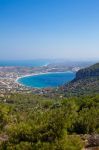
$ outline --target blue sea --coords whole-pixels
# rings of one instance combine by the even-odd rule
[[[31,76],[24,77],[19,79],[18,82],[26,86],[34,88],[34,87],[37,88],[42,88],[53,87],[57,87],[69,82],[70,81],[74,79],[75,75],[75,73],[73,72],[64,72],[59,73],[50,73],[42,74]]]
[[[50,62],[50,60],[44,59],[38,59],[40,60],[36,59],[34,60],[0,60],[0,66],[20,66],[24,67],[22,66],[29,67],[37,67],[49,64]]]
[[[55,87],[62,85],[72,80],[73,78],[74,80],[75,74],[76,73],[70,72],[64,72],[59,73],[51,73],[43,74],[32,76],[24,77],[19,79],[18,82],[26,86],[30,87],[34,88],[32,87],[40,88]],[[43,66],[49,64],[53,62],[53,60],[43,59],[36,59],[34,60],[14,60],[8,61],[10,60],[6,61],[8,60],[4,61],[0,61],[0,66],[20,66],[24,67],[22,66],[29,67],[36,67]]]

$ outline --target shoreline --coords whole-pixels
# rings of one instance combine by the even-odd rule
[[[37,87],[26,86],[26,85],[21,83],[18,81],[19,79],[28,77],[42,75],[46,74],[50,74],[57,73],[55,74],[62,73],[73,73],[73,71],[68,71],[70,70],[63,72],[42,72],[29,74],[18,77],[15,79],[15,82],[20,85],[28,88],[31,88],[40,89]]]
[[[22,78],[34,76],[43,74],[47,74],[47,72],[45,73],[35,73],[24,75],[21,76],[16,78],[15,81],[18,85],[23,86],[28,88],[32,88],[34,87],[27,86],[19,82],[18,80]],[[35,86],[34,88],[36,88]]]

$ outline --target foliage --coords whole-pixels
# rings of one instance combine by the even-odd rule
[[[81,150],[83,146],[83,143],[79,135],[82,134],[87,134],[98,133],[99,131],[99,95],[93,95],[76,97],[66,98],[62,98],[50,99],[42,96],[38,96],[30,94],[11,94],[7,96],[6,97],[6,103],[2,100],[0,104],[0,126],[1,132],[0,137],[5,134],[8,138],[7,139],[1,138],[0,145],[0,149],[3,150],[22,150],[20,149],[29,150],[51,150],[49,149],[56,150]]]

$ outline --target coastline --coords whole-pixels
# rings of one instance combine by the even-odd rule
[[[63,72],[43,72],[35,73],[24,75],[21,76],[16,78],[15,81],[17,84],[25,87],[32,88],[39,88],[37,87],[33,87],[27,86],[19,82],[18,80],[22,78],[28,77],[41,75],[46,74],[50,74],[57,73],[55,74],[62,73],[73,73],[73,71],[68,71],[70,70]]]
[[[25,85],[19,82],[18,80],[22,78],[34,76],[45,74],[51,73],[49,72],[44,72],[46,73],[41,72],[39,73],[35,73],[24,75],[21,76],[16,78],[15,81],[18,85],[25,86],[23,87],[34,88],[32,87],[28,86]],[[38,87],[34,87],[35,88],[36,88]]]
[[[27,77],[39,75],[43,74],[47,74],[49,72],[44,73],[43,72],[39,73],[35,73],[24,75],[23,75],[19,77],[16,77],[18,78],[14,81],[18,82],[19,79]]]

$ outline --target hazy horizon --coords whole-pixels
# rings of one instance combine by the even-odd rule
[[[86,61],[98,62],[99,60],[98,56],[97,58],[91,58],[93,57],[89,58],[91,57],[87,58],[86,57],[84,58],[63,58],[65,57],[61,58],[41,58],[37,57],[39,58],[6,58],[2,59],[1,57],[0,61],[26,61],[39,60],[51,60],[55,61],[53,60],[58,61],[68,61],[66,62],[71,61],[75,62],[73,61],[77,62],[81,62],[85,61],[88,62]]]
[[[85,60],[99,60],[99,1],[97,0],[53,0],[14,0],[0,0],[0,60],[22,60],[45,59],[60,59],[84,61]]]

